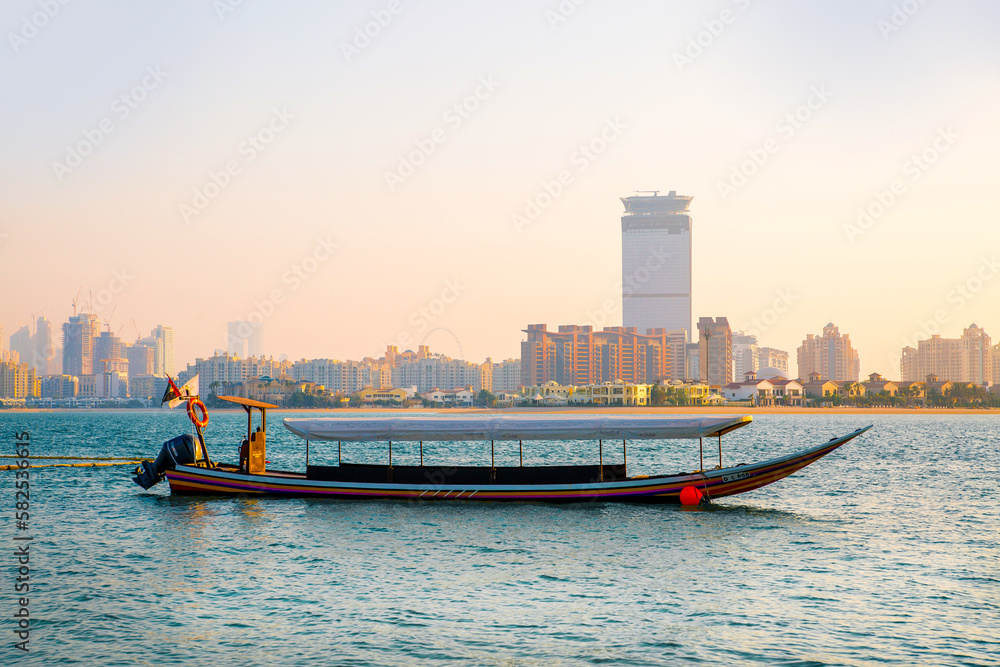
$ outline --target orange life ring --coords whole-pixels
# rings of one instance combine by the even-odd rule
[[[193,398],[187,401],[187,413],[192,422],[199,428],[203,428],[209,423],[209,417],[207,409],[204,403],[198,398]],[[196,407],[200,409],[202,417],[201,419],[197,418],[195,412]]]

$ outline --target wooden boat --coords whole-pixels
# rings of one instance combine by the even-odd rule
[[[219,397],[242,406],[247,411],[247,436],[242,445],[239,465],[220,463],[210,460],[201,428],[196,421],[197,441],[188,434],[165,443],[156,462],[144,462],[133,479],[147,489],[165,476],[173,493],[221,495],[248,494],[363,499],[534,501],[555,502],[611,501],[696,504],[761,488],[808,466],[871,428],[867,426],[813,447],[759,463],[723,466],[721,436],[751,424],[751,416],[712,416],[698,417],[632,416],[500,415],[491,413],[457,417],[440,416],[284,419],[284,426],[305,441],[306,467],[304,473],[266,469],[266,410],[277,406],[237,397]],[[641,439],[698,439],[701,470],[671,474],[629,476],[627,472],[627,441]],[[594,440],[597,465],[529,466],[497,466],[494,454],[496,441],[519,441],[522,463],[524,441]],[[423,465],[423,443],[443,441],[490,441],[491,462],[489,466],[447,466]],[[387,458],[385,465],[356,464],[341,461],[342,442],[385,442]],[[338,441],[338,466],[309,465],[309,445],[316,441]],[[392,462],[392,442],[420,442],[420,465],[399,465]],[[704,462],[704,439],[718,438],[718,466],[706,470]],[[606,441],[621,443],[623,464],[603,464]],[[260,410],[260,427],[252,430],[252,412]]]

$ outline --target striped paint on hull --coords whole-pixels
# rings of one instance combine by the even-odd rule
[[[761,463],[683,475],[662,476],[603,483],[561,484],[450,486],[446,484],[355,483],[308,480],[304,475],[244,474],[230,470],[181,466],[166,473],[172,493],[180,494],[224,495],[244,494],[355,499],[450,500],[526,501],[557,502],[610,501],[664,503],[678,503],[681,489],[695,485],[708,499],[748,492],[778,481],[822,458],[867,430],[869,426],[816,447]]]

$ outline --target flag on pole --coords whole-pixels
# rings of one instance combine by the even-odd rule
[[[160,404],[167,403],[169,408],[173,408],[183,402],[189,397],[194,396],[198,396],[199,390],[199,375],[196,375],[179,388],[168,375],[168,384]]]

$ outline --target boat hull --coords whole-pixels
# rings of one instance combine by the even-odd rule
[[[434,483],[352,482],[309,479],[305,474],[270,472],[259,474],[244,474],[233,468],[210,468],[182,465],[165,473],[174,494],[226,495],[238,494],[358,499],[530,501],[539,502],[582,502],[605,501],[654,503],[680,503],[680,493],[686,487],[695,486],[708,500],[752,491],[780,480],[813,463],[868,430],[869,426],[815,447],[764,462],[695,473],[634,478],[605,482],[557,484],[464,484]]]

